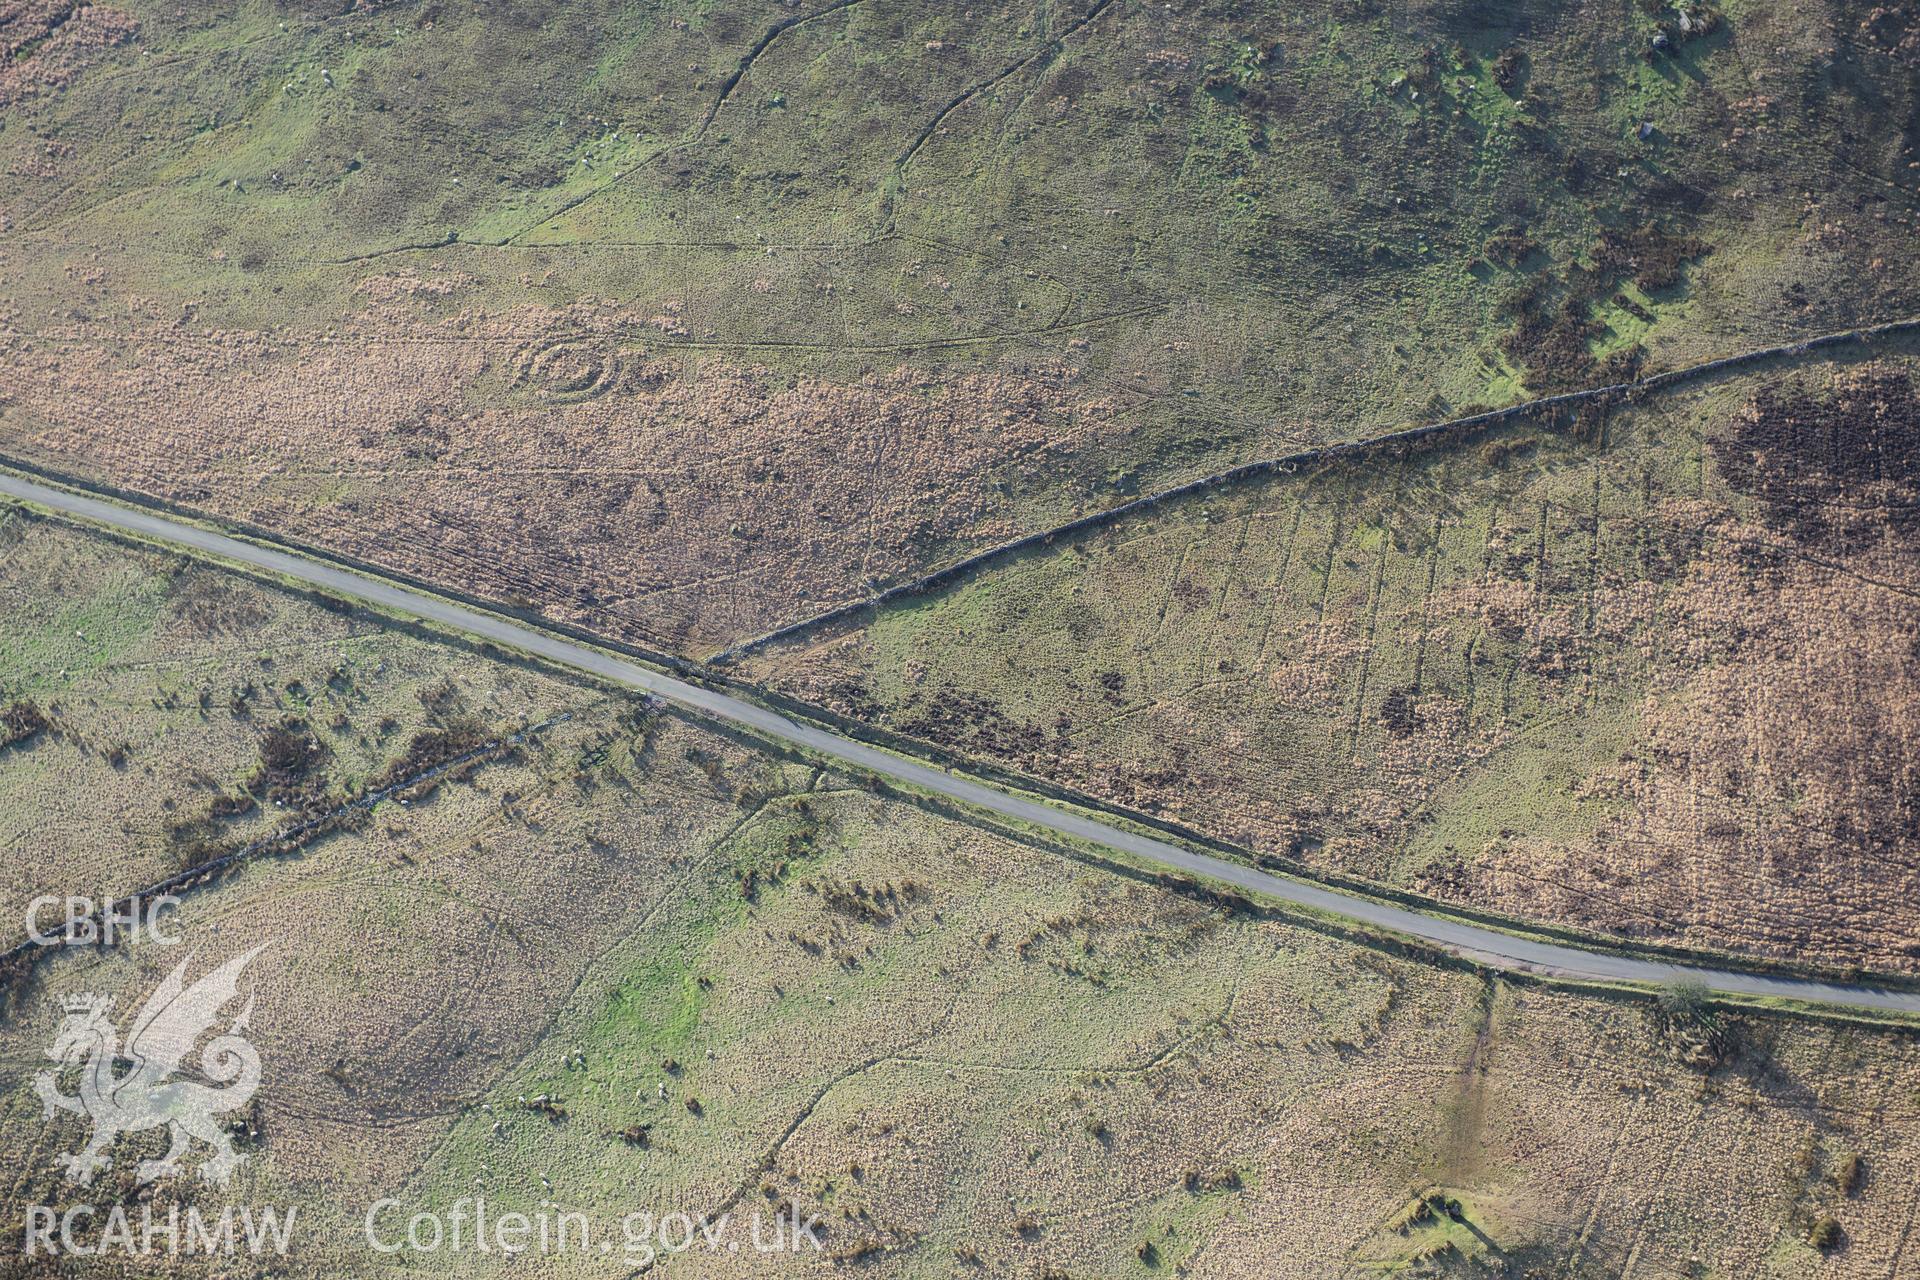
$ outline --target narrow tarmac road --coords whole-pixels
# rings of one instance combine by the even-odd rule
[[[1217,858],[1004,791],[944,770],[893,755],[724,693],[702,688],[552,634],[338,566],[267,548],[152,512],[108,502],[0,472],[0,494],[68,515],[273,573],[322,590],[447,627],[673,701],[687,708],[868,771],[1029,825],[1117,850],[1155,864],[1414,938],[1494,967],[1581,979],[1654,983],[1692,980],[1721,993],[1791,999],[1880,1012],[1920,1012],[1920,992],[1818,982],[1669,963],[1522,938],[1453,918],[1426,914]]]

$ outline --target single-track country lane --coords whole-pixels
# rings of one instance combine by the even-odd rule
[[[1920,1013],[1920,992],[1668,963],[1637,956],[1520,937],[1455,918],[1417,911],[1209,855],[871,747],[735,696],[695,685],[552,633],[340,566],[248,542],[198,525],[0,472],[0,495],[51,511],[264,572],[469,635],[671,701],[691,711],[923,791],[1073,840],[1090,842],[1161,867],[1394,933],[1495,968],[1600,982],[1658,984],[1689,981],[1726,995],[1801,1001],[1882,1013]]]

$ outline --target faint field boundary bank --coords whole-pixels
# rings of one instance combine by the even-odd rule
[[[771,24],[742,54],[696,122],[671,141],[664,141],[607,179],[534,214],[514,230],[492,236],[470,236],[453,227],[433,239],[405,241],[345,255],[301,259],[288,266],[353,266],[396,255],[439,252],[452,248],[552,250],[674,247],[678,245],[535,239],[542,229],[595,200],[666,158],[701,145],[760,58],[787,33],[857,7],[866,0],[830,0],[819,9],[789,15]],[[779,247],[801,249],[863,247],[902,237],[895,214],[898,197],[905,193],[906,175],[921,149],[938,134],[953,113],[985,96],[1002,83],[1037,64],[1045,66],[1065,48],[1068,41],[1100,19],[1114,5],[1112,0],[1095,0],[1088,10],[1037,46],[961,89],[944,103],[888,165],[879,189],[875,229],[859,240]],[[50,219],[0,236],[0,243],[41,236],[98,205],[57,213]],[[768,246],[717,241],[700,247],[760,252]],[[162,61],[160,67],[200,59],[230,50],[213,50]],[[286,36],[284,32],[243,41],[242,48]],[[98,78],[111,81],[135,72],[139,68],[123,68]],[[323,15],[314,25],[331,20]]]
[[[1112,0],[1097,0],[1086,13],[1049,38],[1039,47],[1004,65],[997,71],[967,86],[943,104],[894,160],[890,179],[883,193],[880,214],[882,235],[894,231],[897,198],[906,192],[907,172],[920,151],[936,134],[955,111],[988,93],[1001,83],[1038,61],[1044,64],[1064,50],[1067,40],[1096,21],[1111,6]]]
[[[822,8],[803,14],[792,14],[774,23],[744,52],[695,127],[679,140],[659,148],[611,179],[569,199],[497,242],[496,247],[519,243],[536,231],[599,197],[637,172],[669,155],[694,147],[703,141],[718,115],[757,60],[780,36],[793,29],[853,7],[864,0],[834,0]]]
[[[785,33],[853,8],[865,0],[833,0],[819,9],[775,21],[743,54],[697,122],[678,139],[659,146],[610,178],[541,212],[518,229],[500,237],[469,238],[452,229],[440,240],[408,242],[321,261],[328,265],[349,265],[396,254],[439,250],[454,245],[481,248],[539,248],[572,247],[571,241],[550,242],[532,239],[540,231],[668,157],[700,145],[759,58]],[[1071,37],[1092,24],[1113,4],[1113,0],[1096,0],[1089,10],[1039,46],[965,87],[945,102],[892,161],[881,189],[876,229],[861,243],[878,243],[897,234],[896,204],[905,187],[907,173],[920,150],[937,134],[949,116],[1035,63],[1044,64],[1059,54]]]
[[[1641,379],[1553,395],[1502,408],[1356,440],[1348,440],[1229,468],[1002,543],[861,600],[843,604],[738,643],[707,658],[707,663],[722,667],[754,652],[875,614],[884,607],[937,592],[1001,562],[1176,501],[1273,476],[1295,473],[1302,467],[1380,452],[1536,418],[1552,419],[1566,409],[1633,403],[1652,394],[1775,363],[1784,363],[1855,346],[1868,349],[1881,340],[1920,336],[1920,316],[1855,328],[1743,352]]]
[[[898,355],[1031,341],[1156,316],[1172,307],[1169,301],[1155,300],[1073,320],[1062,318],[1074,300],[1069,297],[1054,320],[1039,326],[889,342],[853,343],[795,339],[710,339],[667,337],[643,332],[629,324],[603,330],[581,329],[507,332],[499,335],[317,331],[307,340],[319,347],[351,344],[433,348],[469,346],[508,349],[533,341],[568,342],[614,338],[629,353],[664,356],[682,352],[820,352],[846,354]],[[10,339],[76,347],[124,346],[136,341],[156,345],[204,344],[212,340],[207,332],[141,334],[137,339],[118,333],[102,336],[9,328],[0,323],[0,342]],[[283,348],[294,340],[269,331],[258,335],[271,347],[277,343]],[[902,236],[898,238],[930,243],[923,238]],[[461,247],[479,247],[473,242],[461,242]]]
[[[498,238],[468,239],[451,229],[441,239],[401,243],[337,258],[317,260],[328,265],[345,265],[373,260],[393,254],[436,250],[457,244],[486,248],[521,247],[524,237],[598,197],[664,157],[698,145],[759,57],[786,32],[861,4],[865,0],[832,0],[821,8],[805,13],[791,14],[774,22],[744,51],[695,125],[674,141],[666,142],[636,160],[630,167],[549,209],[535,212],[536,216],[518,229]],[[338,14],[307,17],[296,32],[282,31],[248,39],[235,45],[168,57],[143,65],[137,57],[129,65],[110,69],[93,79],[97,82],[109,82],[133,75],[147,74],[185,63],[228,54],[260,44],[303,36],[324,24],[353,16],[352,6]],[[42,235],[98,207],[98,203],[61,212],[35,225],[22,225],[0,238],[0,243]],[[71,184],[42,204],[38,214],[73,188]],[[121,192],[105,202],[133,193]]]

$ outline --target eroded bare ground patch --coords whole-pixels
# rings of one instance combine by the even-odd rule
[[[802,638],[751,663],[754,676],[913,738],[1016,768],[1285,857],[1519,915],[1636,937],[1864,967],[1915,968],[1914,782],[1920,754],[1916,731],[1916,449],[1920,443],[1911,365],[1896,360],[1814,371],[1443,449],[1436,455],[1298,477],[1164,511],[1008,565],[856,631]]]
[[[465,313],[446,323],[422,321],[405,305],[457,289],[460,278],[406,274],[370,280],[371,310],[333,335],[178,334],[151,320],[116,341],[84,325],[7,343],[13,447],[45,464],[272,528],[280,534],[499,600],[529,605],[620,638],[682,652],[709,649],[870,591],[870,584],[922,565],[931,547],[984,545],[1011,536],[1010,495],[1032,487],[1069,453],[1108,430],[1113,407],[1057,363],[1022,363],[935,381],[907,367],[889,367],[852,381],[783,376],[739,361],[689,362],[648,348],[644,335],[677,327],[673,308],[653,315],[606,306]]]

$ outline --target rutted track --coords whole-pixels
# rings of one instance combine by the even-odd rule
[[[1060,836],[1097,844],[1164,867],[1395,933],[1493,966],[1597,981],[1660,983],[1686,978],[1727,994],[1807,1001],[1876,1012],[1920,1013],[1920,991],[1851,985],[1667,963],[1519,937],[1457,919],[1431,915],[1216,858],[879,750],[734,696],[680,680],[587,645],[344,567],[240,540],[214,530],[0,472],[0,494],[60,513],[270,573],[500,644],[626,687],[642,690],[748,731]]]
[[[738,643],[707,660],[722,666],[744,655],[816,629],[841,623],[883,606],[939,590],[980,569],[1026,551],[1132,516],[1178,499],[1348,456],[1367,454],[1446,435],[1466,434],[1539,414],[1550,414],[1586,405],[1635,400],[1644,395],[1731,371],[1850,345],[1869,346],[1874,340],[1920,334],[1920,318],[1910,318],[1748,351],[1633,381],[1563,393],[1480,413],[1362,439],[1331,444],[1231,468],[1002,543],[867,598],[841,605]]]

